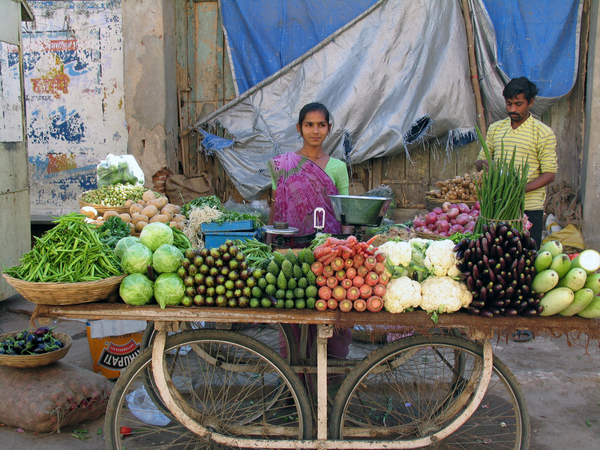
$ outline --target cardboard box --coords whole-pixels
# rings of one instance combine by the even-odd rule
[[[118,378],[122,372],[141,351],[141,342],[144,332],[140,331],[114,336],[102,336],[102,329],[107,330],[112,330],[112,334],[124,327],[112,327],[105,324],[97,324],[100,326],[95,326],[97,322],[87,322],[86,325],[88,341],[92,360],[92,370],[96,373],[102,374],[108,379]],[[137,324],[126,328],[137,330],[141,327]],[[97,321],[100,322],[109,322],[107,321]]]

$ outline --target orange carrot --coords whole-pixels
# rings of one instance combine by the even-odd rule
[[[332,248],[327,246],[323,247],[324,246],[318,246],[314,251],[314,255],[317,260],[318,260],[322,257],[328,254],[332,251]]]
[[[342,245],[341,247],[340,245],[341,253],[341,257],[345,260],[346,260],[350,259],[353,255],[353,250],[352,250],[346,246]]]
[[[366,242],[368,244],[366,245],[371,245],[376,239],[376,238],[380,236],[379,235],[375,235]]]

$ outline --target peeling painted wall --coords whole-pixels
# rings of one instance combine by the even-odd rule
[[[58,215],[79,209],[77,198],[82,192],[96,187],[96,165],[110,153],[118,155],[127,153],[127,131],[125,121],[121,1],[29,1],[35,16],[35,23],[23,26],[24,77],[25,81],[31,210],[32,215]]]

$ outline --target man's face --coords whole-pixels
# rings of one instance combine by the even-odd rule
[[[520,124],[526,120],[529,116],[529,110],[533,104],[533,99],[528,102],[525,97],[525,93],[519,93],[516,97],[509,99],[505,99],[506,109],[509,116],[513,124]]]

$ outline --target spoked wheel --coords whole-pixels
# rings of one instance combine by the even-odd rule
[[[343,383],[334,403],[330,425],[331,438],[349,440],[392,440],[413,441],[436,434],[446,428],[472,404],[474,395],[483,373],[483,349],[475,343],[454,336],[416,336],[398,340],[376,351],[356,367]],[[494,358],[490,382],[481,402],[467,421],[457,430],[429,447],[439,449],[498,449],[525,450],[529,449],[530,431],[529,416],[525,400],[517,382],[506,366]]]
[[[229,324],[229,329],[245,335],[264,343],[270,348],[277,352],[289,365],[297,365],[298,357],[298,348],[295,336],[289,324],[271,324],[255,323],[251,324],[237,323]],[[212,322],[181,322],[182,331],[206,329],[216,329],[216,324]],[[150,346],[155,334],[154,322],[149,322],[141,340],[141,348],[142,350]]]
[[[164,353],[164,372],[169,391],[178,407],[196,424],[200,424],[209,430],[229,437],[278,440],[285,439],[312,439],[313,420],[308,398],[299,379],[288,364],[272,350],[263,344],[243,335],[226,331],[197,330],[177,334],[167,337]],[[119,379],[111,396],[106,415],[105,426],[108,449],[215,449],[234,448],[218,444],[208,437],[200,437],[181,424],[160,400],[153,401],[154,396],[147,395],[148,375],[152,376],[152,348],[147,348],[133,361]]]

